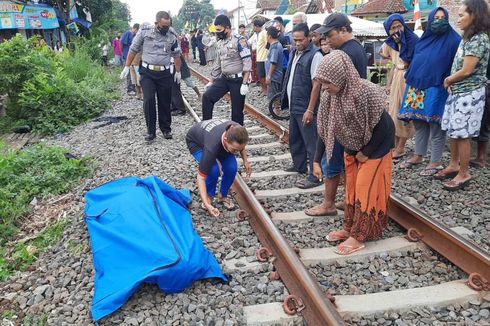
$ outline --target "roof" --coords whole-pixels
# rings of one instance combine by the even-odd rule
[[[256,8],[259,8],[263,10],[272,10],[272,9],[276,10],[280,4],[281,2],[281,0],[257,0]]]
[[[377,14],[405,13],[407,10],[403,4],[403,0],[370,0],[370,1],[358,8],[352,11],[351,15],[359,16]]]

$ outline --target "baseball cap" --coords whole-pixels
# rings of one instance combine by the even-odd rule
[[[332,13],[326,17],[321,27],[315,30],[316,33],[323,34],[327,33],[336,28],[346,27],[351,25],[351,23],[346,15],[341,13]]]

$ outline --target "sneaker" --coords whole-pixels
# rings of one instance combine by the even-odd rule
[[[169,131],[165,132],[163,132],[163,135],[165,139],[172,139],[173,137],[172,133]]]
[[[145,141],[149,142],[150,141],[154,140],[156,137],[156,135],[154,134],[147,134],[145,137]]]

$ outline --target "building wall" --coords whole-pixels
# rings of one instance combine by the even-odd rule
[[[456,26],[456,23],[458,15],[458,11],[463,2],[463,0],[439,0],[439,6],[443,7],[448,10],[449,14],[450,22],[453,26]]]

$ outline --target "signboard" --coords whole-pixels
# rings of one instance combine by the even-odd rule
[[[54,10],[52,7],[44,6],[26,5],[16,4],[6,1],[0,1],[0,29],[52,29],[60,27]]]

